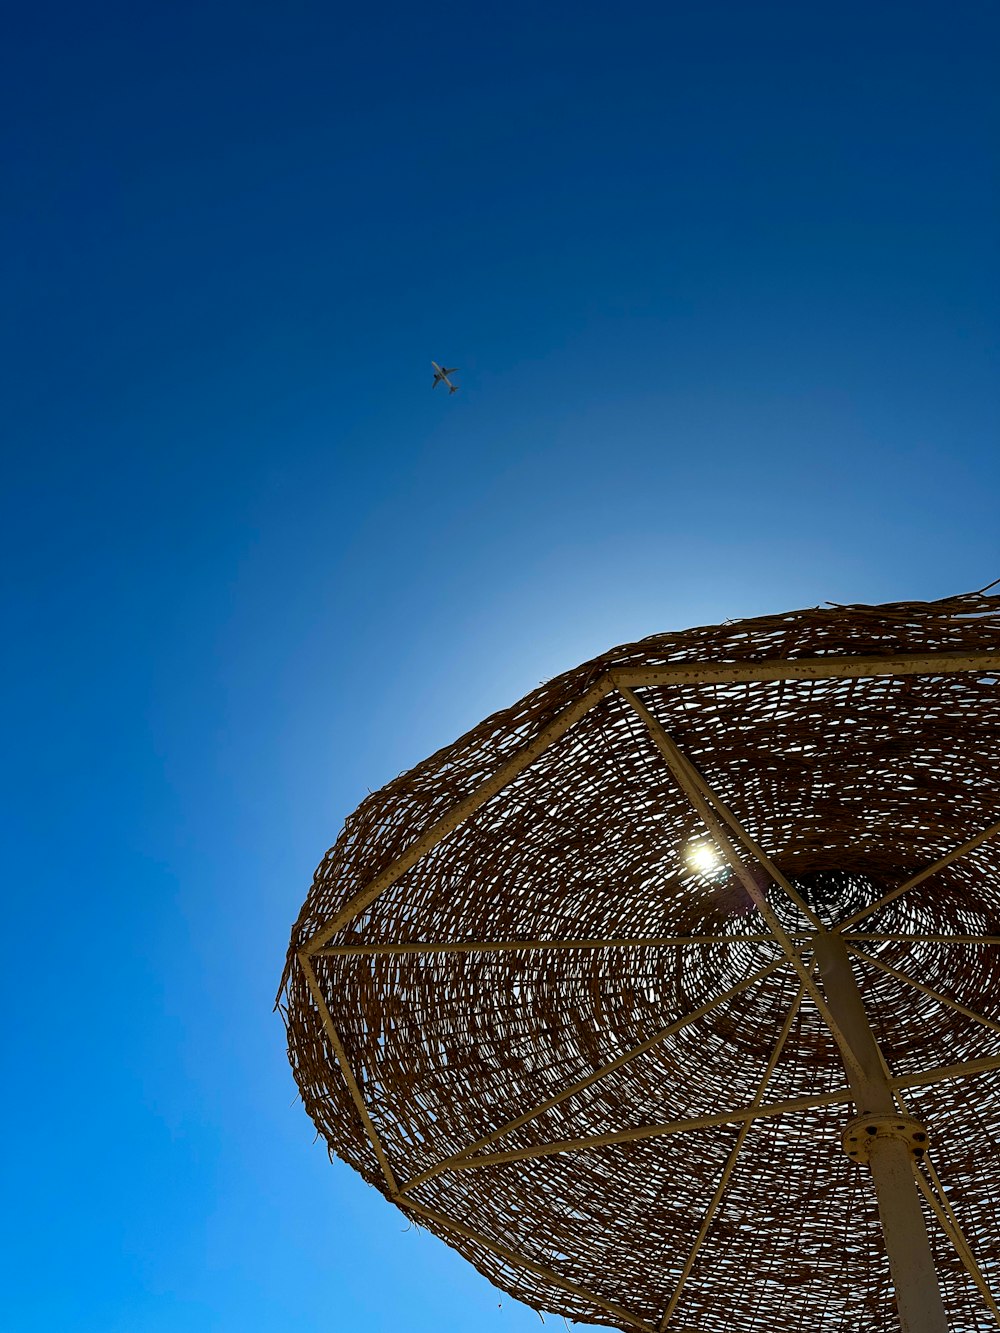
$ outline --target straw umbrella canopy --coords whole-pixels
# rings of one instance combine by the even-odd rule
[[[322,862],[293,931],[280,997],[292,1066],[306,1109],[334,1154],[513,1297],[572,1319],[648,1333],[781,1333],[786,1330],[989,1329],[1000,1320],[1000,749],[1000,597],[977,593],[935,602],[821,608],[659,635],[616,649],[551,681],[363,800]]]

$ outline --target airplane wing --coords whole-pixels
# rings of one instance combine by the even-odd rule
[[[445,375],[449,375],[454,373],[460,368],[456,367],[451,368],[445,368],[442,373]]]

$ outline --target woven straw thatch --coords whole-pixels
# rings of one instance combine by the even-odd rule
[[[705,825],[669,769],[654,730],[659,725],[802,900],[799,907],[738,838],[739,855],[807,962],[810,931],[858,916],[846,931],[871,1025],[907,1109],[930,1127],[931,1147],[920,1172],[928,1195],[951,1201],[926,1215],[953,1333],[995,1326],[969,1268],[1000,1290],[1000,836],[988,837],[868,916],[859,911],[1000,822],[1000,664],[973,655],[1000,651],[1000,597],[974,594],[937,602],[817,609],[660,635],[617,649],[553,680],[365,799],[321,864],[294,930],[282,987],[291,1061],[306,1108],[332,1152],[506,1291],[537,1308],[616,1327],[688,1333],[891,1330],[897,1323],[869,1170],[848,1160],[838,1138],[854,1110],[838,1050],[814,1002],[737,874],[694,868],[686,853],[707,841]],[[869,673],[826,677],[803,659],[879,659]],[[752,1120],[718,1121],[755,1103],[814,1103]],[[979,1071],[947,1079],[933,1071],[972,1060]],[[817,678],[786,679],[797,663]]]

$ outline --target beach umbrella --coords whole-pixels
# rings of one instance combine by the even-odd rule
[[[294,928],[280,994],[292,1066],[305,1107],[329,1148],[405,1214],[461,1253],[498,1287],[541,1311],[643,1333],[744,1333],[983,1330],[1000,1321],[1000,598],[980,592],[935,602],[825,607],[663,634],[615,649],[545,684],[363,800],[320,865]],[[461,688],[460,668],[444,662],[440,672]]]

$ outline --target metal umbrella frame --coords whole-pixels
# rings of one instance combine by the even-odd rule
[[[280,994],[293,1070],[306,1108],[333,1153],[513,1297],[576,1320],[653,1333],[984,1329],[1000,1323],[1000,866],[1000,598],[981,592],[934,602],[820,608],[655,636],[614,650],[546,684],[364,800],[322,863],[294,928]]]

